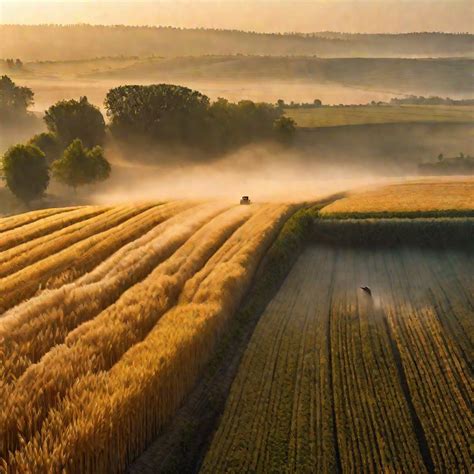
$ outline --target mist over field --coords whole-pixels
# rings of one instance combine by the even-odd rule
[[[109,156],[115,165],[113,174],[107,186],[93,194],[92,201],[100,204],[153,199],[220,199],[237,203],[242,195],[248,195],[255,202],[280,201],[295,202],[315,199],[353,187],[377,181],[381,176],[364,173],[360,167],[342,171],[339,165],[332,166],[310,161],[297,153],[273,146],[251,145],[211,163],[193,163],[184,154],[181,159],[175,156],[177,162],[159,166],[148,164],[133,164],[118,160],[114,162],[113,154]]]
[[[331,194],[371,184],[381,184],[419,175],[416,167],[420,161],[429,161],[440,153],[450,155],[459,149],[474,154],[474,127],[469,124],[385,124],[381,125],[336,127],[298,132],[291,148],[269,143],[249,145],[219,158],[208,159],[186,150],[176,150],[172,151],[138,147],[124,151],[111,144],[106,150],[107,156],[113,164],[113,171],[110,181],[94,192],[93,202],[112,203],[131,200],[178,198],[208,199],[212,198],[225,199],[237,202],[241,195],[248,195],[256,201],[281,200],[293,202],[316,199]]]

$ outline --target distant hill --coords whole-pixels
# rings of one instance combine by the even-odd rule
[[[206,56],[204,57],[152,58],[105,71],[87,74],[91,78],[118,78],[131,81],[143,78],[161,80],[197,79],[258,80],[270,79],[308,81],[319,83],[334,83],[363,88],[397,91],[405,93],[474,94],[472,72],[474,68],[474,59],[449,59],[343,58],[330,59],[326,58],[255,56]]]
[[[130,56],[144,56],[157,55],[166,57],[196,55],[225,55],[236,54],[282,56],[291,55],[315,55],[323,57],[399,57],[422,56],[426,57],[473,56],[474,46],[474,35],[464,34],[426,33],[394,34],[345,34],[339,33],[291,34],[266,34],[228,30],[182,29],[167,27],[151,27],[72,25],[67,26],[47,25],[0,25],[0,58],[19,57],[24,60],[67,60],[119,55]]]

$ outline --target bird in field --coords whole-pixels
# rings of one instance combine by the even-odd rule
[[[360,289],[361,289],[365,292],[371,296],[372,294],[371,289],[369,287],[365,286],[364,287],[360,287]]]

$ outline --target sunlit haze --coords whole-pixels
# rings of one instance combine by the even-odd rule
[[[74,23],[148,25],[169,25],[186,28],[195,27],[250,30],[255,31],[284,32],[293,31],[304,32],[327,31],[363,32],[387,32],[391,33],[417,31],[474,32],[474,3],[467,0],[357,0],[258,0],[184,1],[162,0],[144,2],[99,0],[61,1],[0,0],[0,24]]]

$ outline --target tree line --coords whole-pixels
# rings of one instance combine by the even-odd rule
[[[106,94],[105,107],[109,122],[107,126],[101,111],[84,97],[77,100],[61,100],[47,109],[43,118],[48,131],[35,135],[25,144],[18,144],[8,149],[2,160],[3,176],[9,189],[18,197],[27,203],[43,195],[51,177],[74,188],[107,179],[112,168],[104,155],[103,146],[107,136],[127,151],[137,145],[155,147],[179,147],[193,152],[188,155],[194,159],[208,159],[252,142],[266,140],[290,144],[295,132],[295,123],[291,118],[285,117],[283,109],[277,105],[253,102],[248,100],[232,103],[222,98],[213,102],[206,96],[198,91],[176,85],[159,84],[147,86],[130,85],[113,88]],[[28,107],[34,103],[34,93],[29,88],[17,86],[6,75],[0,79],[0,117],[11,120],[28,114]]]
[[[402,97],[392,98],[390,101],[390,105],[454,105],[467,106],[474,105],[474,99],[452,99],[448,97],[444,98],[437,96],[432,96],[428,97],[411,95],[407,97]]]

